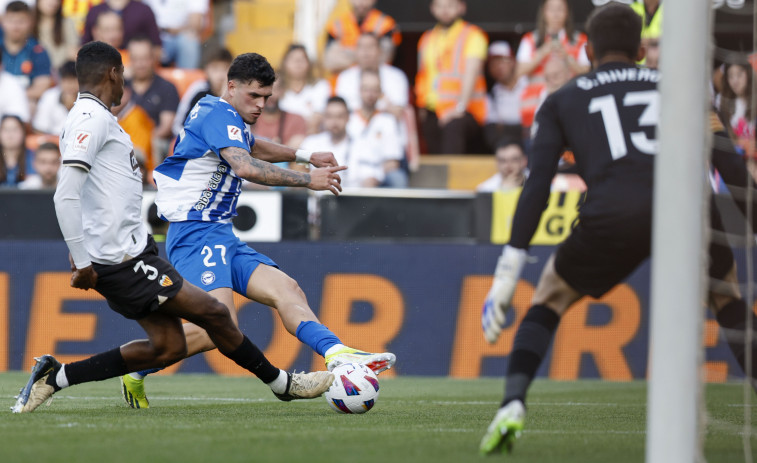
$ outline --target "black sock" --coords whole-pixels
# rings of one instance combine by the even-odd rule
[[[123,375],[129,372],[129,370],[118,347],[114,349],[98,354],[84,360],[65,364],[65,374],[70,386],[77,384],[95,381],[99,381]]]
[[[719,324],[724,330],[725,337],[728,345],[735,357],[744,372],[746,372],[745,355],[745,337],[747,310],[746,304],[743,300],[739,299],[731,302],[726,305],[716,314],[716,318]],[[751,377],[757,380],[757,351],[753,343],[752,354]],[[752,329],[757,338],[757,315],[752,318]]]
[[[525,403],[526,393],[547,351],[554,332],[559,324],[560,318],[554,311],[543,305],[535,305],[529,309],[517,331],[514,341],[506,376],[505,395],[502,406],[513,400],[519,400]]]
[[[278,378],[280,370],[272,365],[258,348],[245,335],[240,346],[230,353],[225,355],[236,363],[254,374],[266,384],[271,382]]]

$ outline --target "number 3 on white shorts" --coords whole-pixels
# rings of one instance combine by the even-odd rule
[[[202,248],[201,255],[205,256],[203,262],[206,267],[212,267],[216,266],[216,262],[212,260],[213,258],[213,252],[211,248],[207,245]],[[228,265],[225,259],[226,251],[226,247],[223,245],[216,245],[212,247],[220,251],[221,259],[224,265]]]

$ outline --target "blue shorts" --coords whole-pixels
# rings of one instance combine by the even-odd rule
[[[234,233],[231,223],[192,221],[171,223],[167,234],[166,249],[170,262],[186,280],[204,290],[208,291],[219,288],[231,288],[239,294],[246,295],[248,281],[259,263],[278,268],[277,264],[268,257],[259,253],[240,240]]]

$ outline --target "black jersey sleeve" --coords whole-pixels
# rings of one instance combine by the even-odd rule
[[[549,97],[538,111],[536,118],[535,134],[529,160],[530,173],[519,199],[513,219],[510,246],[522,249],[527,249],[540,221],[542,213],[546,207],[549,199],[551,182],[556,173],[560,157],[566,144],[555,101],[552,97]]]

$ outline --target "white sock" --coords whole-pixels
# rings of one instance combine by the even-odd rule
[[[65,370],[66,365],[64,363],[56,375],[55,379],[56,383],[59,388],[65,388],[69,386],[69,383],[66,375]]]
[[[325,355],[325,357],[329,357],[328,356],[333,354],[346,347],[345,345],[341,344],[336,344],[326,350]]]
[[[279,375],[276,379],[269,383],[267,383],[273,392],[278,394],[282,394],[286,393],[286,390],[288,382],[288,376],[286,372],[281,369]]]
[[[128,374],[133,378],[137,380],[141,380],[145,377],[137,372],[133,372]]]

